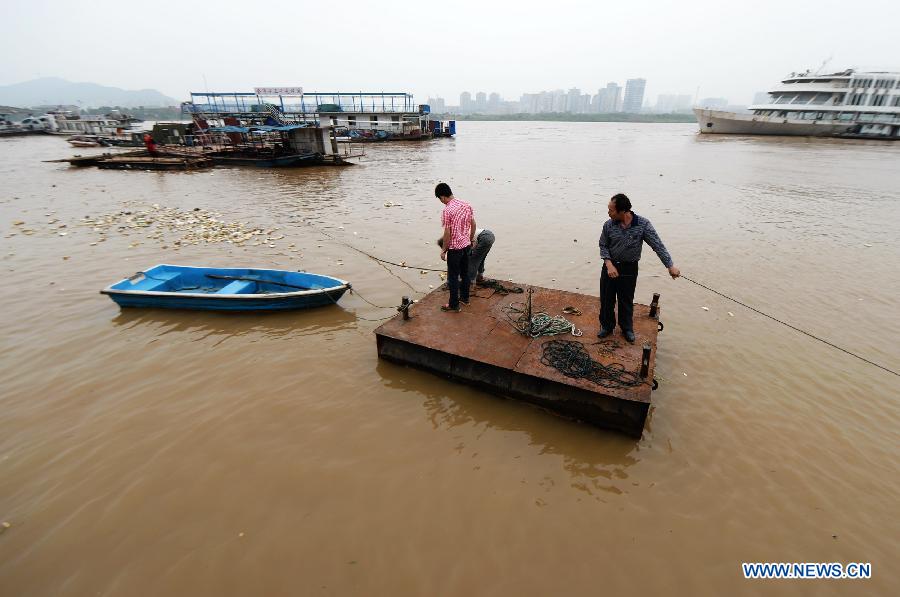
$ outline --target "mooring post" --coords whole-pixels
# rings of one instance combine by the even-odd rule
[[[410,320],[409,312],[409,308],[412,303],[408,296],[403,296],[401,302],[401,306],[397,309],[402,312],[404,320]]]
[[[532,299],[533,289],[529,287],[528,291],[527,304],[527,310],[526,314],[527,318],[527,326],[528,336],[532,338],[532,331],[533,333],[532,324]]]
[[[652,318],[657,318],[658,316],[659,301],[660,295],[659,293],[654,293],[650,306],[650,310],[649,315]]]
[[[649,369],[651,349],[651,344],[644,344],[642,348],[642,357],[640,373],[640,378],[647,378],[649,373]]]

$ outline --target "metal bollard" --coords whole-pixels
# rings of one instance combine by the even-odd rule
[[[649,373],[649,369],[651,349],[651,344],[644,344],[642,348],[642,358],[640,372],[640,378],[647,378]]]
[[[652,318],[657,318],[658,316],[659,303],[660,293],[654,293],[653,298],[650,305],[650,309],[649,316]]]
[[[526,310],[527,324],[527,335],[532,338],[533,336],[532,296],[534,292],[533,288],[529,288],[527,292],[527,306]]]
[[[409,311],[409,307],[413,304],[408,296],[403,296],[402,298],[400,307],[397,309],[402,312],[404,320],[410,320]]]

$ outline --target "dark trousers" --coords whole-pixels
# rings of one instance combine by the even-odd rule
[[[618,302],[618,322],[622,331],[633,331],[633,302],[638,272],[638,262],[619,262],[613,261],[615,266],[619,273],[618,278],[609,278],[605,262],[601,272],[600,293],[601,302],[600,313],[600,323],[603,330],[613,330],[616,322],[615,309]]]
[[[495,240],[495,236],[490,230],[484,229],[476,238],[476,244],[470,255],[469,268],[469,274],[470,280],[476,280],[480,275],[482,278],[485,270],[485,261],[487,256],[490,251]]]
[[[459,308],[459,300],[468,303],[469,299],[470,284],[469,269],[469,259],[471,248],[468,246],[462,249],[449,249],[446,256],[447,266],[447,281],[450,293],[449,304],[450,308],[455,309]]]

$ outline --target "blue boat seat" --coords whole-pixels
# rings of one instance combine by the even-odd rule
[[[247,294],[252,293],[257,282],[253,282],[238,280],[236,280],[231,282],[215,293],[218,294]]]
[[[181,276],[180,272],[156,272],[152,274],[144,274],[144,278],[137,282],[132,282],[127,286],[127,290],[150,291],[169,291],[176,286]]]

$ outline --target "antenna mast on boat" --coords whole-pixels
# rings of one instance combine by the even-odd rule
[[[828,63],[832,60],[833,56],[833,54],[830,56],[825,60],[823,62],[820,66],[815,72],[815,75],[819,75]]]

